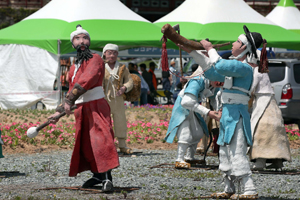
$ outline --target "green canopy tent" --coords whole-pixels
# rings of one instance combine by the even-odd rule
[[[0,31],[0,68],[1,72],[0,77],[0,107],[4,109],[13,108],[24,108],[35,104],[36,102],[41,101],[46,105],[47,109],[51,109],[55,108],[59,100],[57,91],[53,91],[53,83],[57,75],[60,55],[73,52],[70,40],[70,33],[76,30],[76,25],[81,24],[83,28],[87,30],[91,37],[91,44],[90,49],[101,51],[105,44],[110,43],[115,43],[122,49],[133,47],[160,47],[162,43],[158,40],[161,38],[160,28],[138,15],[128,8],[118,0],[53,0],[38,11],[18,23]]]
[[[298,50],[300,49],[300,38],[298,34],[289,31],[281,27],[276,25],[258,13],[250,7],[242,0],[209,0],[211,1],[203,0],[186,0],[176,9],[167,15],[156,21],[153,23],[161,27],[165,24],[168,23],[172,25],[179,24],[180,26],[180,31],[181,35],[191,40],[200,40],[208,38],[214,44],[236,41],[238,36],[243,33],[243,25],[247,26],[251,32],[260,32],[267,41],[269,46],[281,48],[286,48]],[[168,48],[175,47],[170,41],[167,45]],[[231,49],[231,45],[222,49]]]
[[[79,24],[90,33],[92,42],[90,48],[98,51],[102,49],[105,44],[110,43],[116,43],[122,48],[145,46],[161,46],[159,40],[161,36],[160,32],[160,28],[133,12],[118,0],[57,0],[53,0],[41,9],[18,23],[0,31],[0,44],[21,44],[33,46],[41,48],[55,54],[64,54],[74,51],[71,46],[70,39],[70,33],[75,30],[77,24]],[[57,46],[57,40],[61,40],[60,53]]]
[[[280,0],[280,1],[277,5],[266,17],[268,19],[274,23],[286,29],[297,33],[300,34],[300,12],[298,8],[295,5],[293,1],[294,0]]]

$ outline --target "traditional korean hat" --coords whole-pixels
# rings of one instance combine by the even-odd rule
[[[119,51],[118,45],[109,43],[105,45],[103,49],[103,53],[105,53],[106,50],[112,50]]]
[[[257,70],[261,73],[267,73],[269,72],[268,67],[268,62],[266,49],[267,45],[267,41],[266,40],[262,38],[261,34],[256,32],[250,32],[248,28],[244,25],[245,36],[246,36],[248,43],[245,41],[247,43],[244,43],[243,36],[239,37],[239,38],[243,43],[247,45],[247,46],[246,50],[239,55],[239,56],[244,53],[245,51],[246,53],[249,52],[250,54],[250,58],[259,61],[259,70]],[[260,53],[262,54],[260,55],[258,55],[257,50],[263,43],[263,47]],[[240,56],[242,57],[244,55]]]
[[[82,28],[82,27],[80,24],[76,26],[76,30],[74,31],[70,34],[70,41],[72,42],[74,37],[77,35],[82,34],[84,34],[88,36],[90,40],[90,36],[88,32]]]
[[[103,49],[102,56],[103,57],[105,52],[108,50],[114,50],[118,52],[119,50],[119,49],[118,45],[109,43],[105,45]]]
[[[250,53],[254,54],[255,56],[256,59],[257,57],[257,48],[259,48],[263,42],[263,39],[260,33],[254,32],[251,33],[248,28],[244,24],[243,28],[245,32],[247,40],[248,40],[251,45],[251,49]]]
[[[241,34],[238,38],[242,41],[245,46],[246,44],[246,49],[239,55],[234,59],[238,59],[242,57],[247,53],[254,54],[255,58],[257,58],[257,52],[256,54],[257,47],[258,49],[263,42],[263,39],[260,33],[254,32],[250,32],[248,28],[244,24],[243,28],[245,32],[245,34]]]

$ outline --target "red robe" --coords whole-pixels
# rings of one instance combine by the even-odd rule
[[[77,104],[77,108],[74,112],[76,124],[75,144],[71,160],[70,167],[69,176],[75,176],[79,173],[90,169],[93,173],[102,173],[119,166],[119,159],[117,151],[114,144],[114,134],[111,122],[110,112],[110,108],[106,100],[104,98],[88,102]],[[93,58],[83,62],[77,72],[72,83],[72,77],[74,73],[75,67],[74,65],[71,66],[69,74],[69,92],[71,91],[75,83],[77,83],[87,90],[91,89],[98,86],[102,86],[103,79],[105,74],[105,66],[101,57],[97,54],[93,54]]]

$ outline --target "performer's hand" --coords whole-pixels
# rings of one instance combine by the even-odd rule
[[[190,53],[192,50],[180,44],[176,44],[179,48],[187,52],[188,53]]]
[[[60,120],[58,119],[54,120],[53,118],[60,114],[59,112],[55,112],[54,114],[48,117],[48,121],[49,119],[51,124],[55,124]]]
[[[119,91],[117,91],[116,95],[119,96],[120,96],[125,93],[126,89],[126,87],[124,86],[122,86]]]
[[[180,77],[180,82],[184,84],[187,82],[187,79],[185,79],[190,77],[191,76],[186,76],[186,78],[182,77]]]
[[[201,40],[200,42],[204,48],[207,52],[212,49],[213,49],[212,43],[206,40]]]
[[[208,115],[209,117],[218,121],[220,121],[220,120],[222,113],[220,112],[213,111],[209,111]]]
[[[70,107],[71,107],[69,104],[65,103],[64,106],[65,111],[67,116],[70,116],[68,115],[72,114]]]

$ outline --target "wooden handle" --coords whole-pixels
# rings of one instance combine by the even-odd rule
[[[50,124],[50,120],[56,120],[64,116],[65,114],[66,116],[66,112],[64,111],[62,112],[58,115],[48,120],[48,121],[37,127],[36,131],[39,131]],[[71,110],[73,110],[77,108],[76,104],[75,106],[74,104],[71,108]]]
[[[169,24],[166,24],[162,27],[161,31],[166,37],[176,44],[180,44],[185,46],[190,49],[195,50],[205,50],[203,46],[198,42],[197,42],[190,40],[189,40],[177,33],[175,29]],[[226,43],[213,45],[214,48],[218,48],[229,45],[231,43],[230,42]]]

